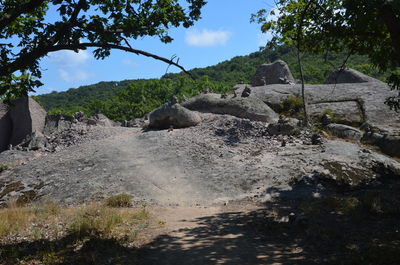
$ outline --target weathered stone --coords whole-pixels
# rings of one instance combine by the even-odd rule
[[[345,68],[347,69],[340,69],[331,74],[328,79],[327,78],[326,84],[330,84],[349,83],[355,83],[376,82],[382,82],[378,80],[364,74],[355,70],[350,68]]]
[[[45,125],[45,121],[47,113],[36,101],[28,97],[24,97],[12,101],[10,111],[9,111],[12,122],[13,129],[10,142],[13,145],[17,145],[25,139],[27,135],[30,135],[34,132],[44,133],[43,132]]]
[[[283,60],[278,60],[271,64],[264,64],[259,67],[256,72],[255,76],[253,77],[251,82],[252,86],[260,86],[272,84],[283,84],[296,83],[293,77],[287,64]]]
[[[68,129],[71,128],[75,120],[74,116],[65,115],[61,114],[50,114],[46,116],[46,120],[44,130],[44,134],[49,135],[55,132],[59,131],[63,131]]]
[[[10,116],[8,112],[10,107],[1,101],[0,102],[0,152],[7,150],[8,147],[10,143],[11,133],[12,135],[12,124]]]
[[[342,138],[355,140],[359,141],[362,137],[362,132],[359,130],[353,127],[341,124],[332,123],[326,126],[326,128],[332,133],[336,136]]]
[[[317,134],[319,133],[314,133],[311,137],[311,144],[314,145],[318,145],[323,144],[323,140],[321,136],[322,135]]]
[[[226,114],[255,121],[262,121],[270,123],[273,122],[277,122],[278,116],[273,110],[261,101],[257,99],[249,97],[250,98],[237,98],[221,99],[219,94],[203,94],[194,97],[190,99],[186,102],[181,105],[191,110],[219,114]]]
[[[137,119],[126,121],[124,121],[122,125],[124,127],[141,127],[145,126],[146,123],[144,119],[140,118],[135,118]]]
[[[107,127],[111,127],[113,126],[113,122],[110,120],[103,114],[99,113],[100,114],[96,114],[94,117],[96,121],[96,124],[100,126]]]
[[[150,113],[149,118],[149,127],[159,129],[166,129],[172,126],[175,128],[180,128],[194,126],[200,123],[201,119],[199,115],[194,112],[189,110],[182,106],[178,104],[166,104],[161,107],[157,109]]]
[[[248,87],[246,86],[241,95],[241,97],[249,97],[251,93],[251,91],[250,87]]]
[[[393,156],[400,157],[400,136],[395,136],[383,135],[376,133],[370,132],[366,132],[363,136],[361,140],[365,143],[377,145],[381,150],[384,153],[388,155]]]
[[[79,121],[80,121],[86,117],[87,116],[83,113],[85,112],[76,112],[74,115],[75,118]]]

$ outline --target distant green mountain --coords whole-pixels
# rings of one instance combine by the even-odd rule
[[[192,96],[208,86],[217,92],[228,92],[230,87],[239,82],[249,83],[259,65],[280,59],[287,62],[295,78],[299,80],[299,73],[297,64],[296,55],[290,47],[279,47],[274,50],[266,50],[255,52],[245,56],[238,56],[213,66],[191,69],[193,80],[183,73],[165,75],[159,79],[150,79],[128,80],[112,82],[101,82],[96,84],[70,89],[64,92],[54,92],[35,97],[46,110],[53,113],[72,113],[78,111],[84,111],[88,113],[101,112],[115,120],[133,119],[140,116],[166,102],[174,95],[179,97],[186,96]],[[341,66],[347,55],[346,53],[320,55],[304,54],[302,58],[305,81],[310,84],[323,83],[332,72]],[[365,56],[353,55],[347,61],[348,66],[376,78],[384,80],[387,74],[377,72]]]

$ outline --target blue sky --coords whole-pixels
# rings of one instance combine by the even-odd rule
[[[202,10],[202,19],[196,22],[194,26],[188,29],[180,28],[171,30],[170,34],[175,40],[169,44],[161,43],[158,39],[149,37],[131,42],[132,47],[145,50],[170,59],[174,55],[180,58],[179,63],[187,69],[210,66],[239,55],[246,55],[259,49],[267,41],[267,36],[262,34],[259,25],[249,22],[251,14],[263,8],[271,9],[274,5],[274,0],[210,0]],[[118,81],[128,79],[151,78],[158,78],[165,74],[168,66],[162,62],[149,58],[116,50],[112,51],[112,55],[104,60],[94,60],[90,50],[75,53],[71,51],[61,51],[51,54],[42,60],[41,65],[43,72],[43,86],[37,89],[38,94],[47,93],[54,91],[62,91],[84,85],[92,84],[102,81]],[[171,66],[167,72],[180,72],[177,68]]]

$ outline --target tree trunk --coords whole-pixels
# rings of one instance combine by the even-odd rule
[[[303,71],[302,67],[302,63],[300,55],[300,50],[301,49],[297,48],[297,58],[299,69],[301,81],[301,89],[303,109],[303,120],[304,118],[303,125],[305,127],[309,127],[308,115],[306,98],[305,93],[305,83]]]

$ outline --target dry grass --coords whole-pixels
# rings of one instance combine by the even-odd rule
[[[101,260],[101,253],[105,247],[100,245],[98,250],[84,249],[80,250],[88,241],[92,244],[107,245],[113,242],[110,251],[114,248],[119,251],[126,247],[133,249],[147,242],[148,237],[144,232],[152,222],[146,205],[134,208],[115,208],[107,206],[107,201],[85,205],[70,207],[62,207],[50,200],[36,205],[24,206],[19,205],[15,202],[11,202],[6,208],[0,210],[0,264],[58,264],[66,262],[70,264],[86,264],[91,263],[98,264],[93,259],[93,252],[100,251],[96,254]],[[35,249],[34,253],[26,256],[26,250]]]
[[[46,238],[46,235],[52,237],[51,235],[72,235],[79,239],[88,236],[98,236],[106,238],[121,238],[125,236],[121,234],[128,231],[128,233],[137,235],[137,231],[147,227],[150,219],[150,215],[145,205],[134,208],[115,208],[107,206],[108,199],[105,203],[94,203],[89,205],[85,205],[72,207],[62,207],[55,203],[50,201],[43,202],[37,205],[25,206],[18,205],[16,202],[10,202],[6,208],[0,210],[0,243],[7,237],[21,237],[31,239],[37,239]]]
[[[0,237],[8,235],[12,233],[17,233],[27,228],[31,221],[34,219],[35,215],[33,209],[28,207],[20,207],[14,200],[8,204],[8,207],[0,211]]]
[[[128,207],[132,206],[132,196],[128,194],[118,194],[110,197],[105,200],[105,205],[109,207]]]

